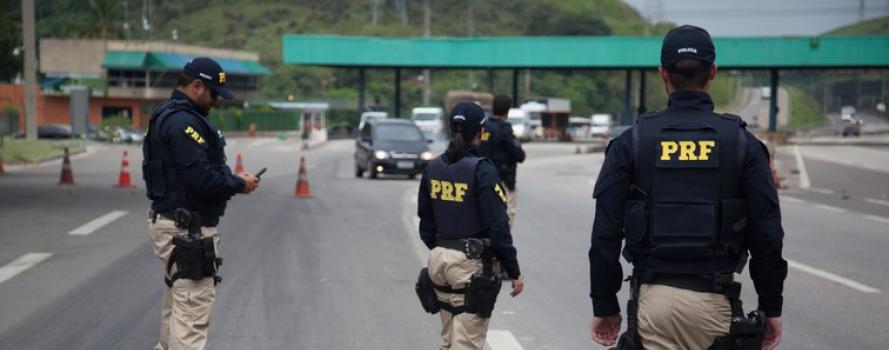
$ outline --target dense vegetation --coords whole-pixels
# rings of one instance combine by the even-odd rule
[[[377,22],[372,24],[372,0],[288,0],[225,0],[151,1],[150,32],[143,31],[143,0],[47,0],[36,2],[36,12],[38,37],[94,38],[171,40],[173,29],[183,43],[256,51],[274,72],[262,82],[264,97],[277,99],[293,95],[299,100],[325,98],[357,99],[357,74],[353,70],[287,66],[281,64],[281,35],[302,33],[321,34],[399,36],[422,36],[423,0],[405,0],[404,19],[396,6],[397,0],[382,1]],[[646,28],[645,22],[635,10],[619,0],[456,0],[452,1],[430,1],[432,36],[468,36],[471,17],[474,36],[523,35],[640,35],[644,33],[662,34],[669,24]],[[623,71],[533,71],[529,91],[520,91],[520,96],[554,96],[571,98],[576,115],[588,115],[594,111],[617,113],[623,110]],[[440,104],[443,96],[450,89],[487,89],[487,73],[483,71],[450,70],[433,72],[433,104]],[[7,0],[0,14],[0,51],[11,52],[20,42],[20,1]],[[390,69],[369,72],[368,101],[391,105],[393,73]],[[403,71],[403,98],[404,109],[421,104],[421,88],[414,82],[420,71]],[[20,69],[20,56],[7,55],[0,55],[0,80],[10,81]],[[511,92],[511,71],[494,71],[494,93]],[[649,106],[663,105],[664,97],[654,74],[649,74],[651,91]]]
[[[829,35],[866,35],[885,34],[889,34],[889,16],[885,16],[852,24],[835,29],[827,33]]]

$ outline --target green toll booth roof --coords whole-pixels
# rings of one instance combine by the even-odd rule
[[[283,63],[288,64],[339,67],[391,68],[488,68],[597,69],[649,69],[658,67],[662,37],[488,37],[466,38],[390,38],[324,35],[284,35],[283,40]],[[824,36],[816,37],[714,37],[717,54],[717,64],[724,69],[832,69],[889,68],[889,36]]]

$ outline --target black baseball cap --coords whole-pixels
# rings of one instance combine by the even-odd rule
[[[452,134],[460,131],[465,139],[470,139],[481,131],[486,118],[485,112],[478,104],[471,102],[459,102],[451,111],[449,118],[450,131]]]
[[[716,61],[716,54],[714,45],[708,32],[702,28],[690,25],[685,25],[675,28],[669,31],[664,38],[661,53],[661,66],[669,71],[676,71],[675,65],[680,59],[689,58],[703,62],[702,68],[708,68]]]
[[[210,58],[204,57],[197,57],[186,63],[182,71],[182,73],[191,77],[199,79],[223,98],[228,100],[233,99],[233,95],[225,86],[226,76],[222,68],[217,62]]]

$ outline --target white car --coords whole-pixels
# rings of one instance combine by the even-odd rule
[[[603,138],[608,139],[612,123],[611,115],[607,114],[593,114],[591,117],[591,125],[589,133],[589,137],[596,138]]]
[[[417,107],[412,109],[412,114],[411,118],[416,125],[423,131],[437,134],[442,132],[444,113],[442,108],[436,107]]]
[[[388,119],[388,113],[380,111],[369,111],[361,113],[360,120],[358,130],[363,130],[364,126],[369,120],[382,119]]]
[[[513,133],[516,139],[523,141],[530,140],[532,136],[532,124],[529,117],[529,113],[521,109],[513,108],[508,111],[507,120],[512,126]]]
[[[853,121],[857,118],[855,118],[856,110],[854,106],[843,106],[841,109],[841,120],[846,121]]]

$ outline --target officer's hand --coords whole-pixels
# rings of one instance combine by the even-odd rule
[[[611,346],[615,344],[617,340],[621,326],[622,321],[622,317],[619,313],[614,315],[605,317],[594,317],[592,321],[591,331],[592,335],[592,341],[604,346]]]
[[[770,317],[767,321],[767,327],[764,338],[763,343],[762,350],[772,350],[776,348],[780,342],[783,331],[781,317]]]
[[[241,193],[247,194],[252,192],[258,187],[259,183],[259,179],[249,173],[241,173],[237,175],[237,176],[244,180],[245,185]]]
[[[516,279],[512,280],[512,290],[510,294],[512,297],[516,297],[518,295],[523,291],[524,283],[524,279],[522,275],[521,275]]]

